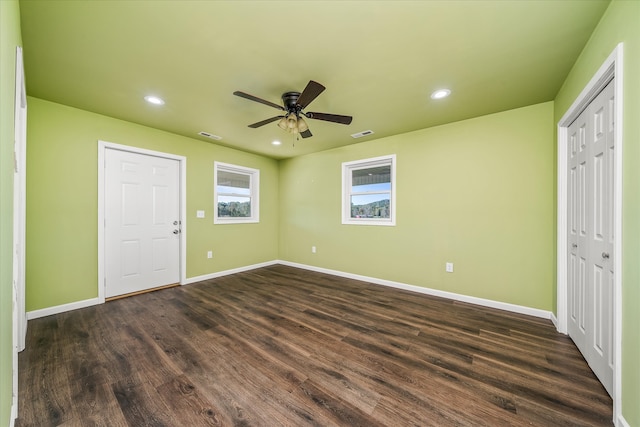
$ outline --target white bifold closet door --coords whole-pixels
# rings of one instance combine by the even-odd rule
[[[612,80],[569,127],[568,226],[568,306],[569,310],[568,329],[570,335],[596,375],[610,394],[612,395],[614,358],[613,349],[614,265],[614,203],[614,84]]]

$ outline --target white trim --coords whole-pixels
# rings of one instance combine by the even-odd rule
[[[26,233],[26,161],[27,105],[23,58],[23,52],[21,47],[16,47],[15,107],[14,144],[15,155],[14,184],[14,225],[14,255],[13,276],[17,293],[17,339],[18,351],[24,350],[27,325],[25,311],[25,263],[26,255],[25,251]]]
[[[179,162],[180,174],[180,208],[180,219],[181,223],[180,244],[180,283],[184,284],[186,277],[186,244],[187,226],[186,203],[186,157],[162,152],[108,142],[100,140],[98,142],[98,285],[98,300],[103,304],[105,300],[105,273],[104,256],[105,258],[104,245],[105,240],[104,231],[104,225],[105,219],[104,212],[105,206],[104,201],[105,171],[105,154],[107,149],[111,149],[175,160]]]
[[[623,43],[619,43],[598,70],[558,123],[558,190],[557,259],[557,309],[558,331],[566,334],[568,309],[567,304],[567,212],[563,207],[567,205],[567,181],[566,177],[568,169],[567,150],[567,128],[611,80],[615,78],[614,90],[615,94],[615,138],[614,231],[614,269],[615,273],[614,290],[614,327],[613,348],[614,354],[613,403],[613,420],[623,420],[622,415],[622,311],[622,214],[623,118]]]
[[[558,126],[557,134],[558,142],[557,165],[558,169],[557,178],[557,196],[558,200],[557,217],[557,275],[556,279],[557,295],[556,316],[558,333],[568,334],[567,305],[567,287],[568,273],[567,269],[568,229],[568,214],[567,209],[561,209],[562,206],[568,206],[568,179],[567,175],[568,171],[568,127],[562,127]]]
[[[551,319],[551,311],[549,311],[486,299],[444,291],[382,279],[313,266],[280,260],[276,263],[284,265],[332,275],[366,282],[415,292],[424,294],[477,305],[546,319]]]
[[[342,182],[341,199],[342,225],[348,225],[388,226],[396,226],[396,155],[392,154],[378,157],[346,162],[342,162]],[[391,168],[391,173],[390,210],[388,219],[383,219],[367,218],[357,219],[351,217],[351,188],[352,176],[351,171],[358,169],[365,169],[369,167],[376,167],[390,162]]]
[[[84,308],[104,303],[104,300],[100,300],[100,298],[94,298],[90,299],[55,306],[49,307],[42,309],[27,312],[27,319],[31,320],[52,315],[70,311]]]
[[[98,297],[99,298],[94,298],[65,304],[27,312],[27,319],[30,320],[52,315],[97,305],[104,304],[105,300]],[[185,285],[224,276],[278,264],[279,262],[275,260],[237,268],[204,275],[190,278],[182,280],[181,284]]]
[[[550,314],[550,319],[554,326],[558,329],[558,320],[554,313],[552,311]]]
[[[14,427],[15,425],[15,420],[17,419],[18,415],[18,410],[17,403],[11,405],[11,414],[10,418],[9,427]]]
[[[631,427],[630,425],[623,416],[624,415],[620,414],[617,419],[617,422],[615,423],[616,427]]]
[[[212,273],[200,276],[197,276],[186,279],[184,283],[185,285],[199,282],[216,278],[233,274],[252,270],[277,264],[281,262],[275,260],[251,265],[236,268],[217,272]]]
[[[25,309],[26,291],[25,279],[26,203],[26,158],[27,106],[22,47],[16,46],[14,110],[14,163],[13,186],[13,204],[12,267],[12,388],[11,425],[17,416],[18,406],[18,353],[24,349],[27,327],[27,321]]]
[[[244,272],[275,265],[283,265],[366,282],[444,298],[496,309],[547,319],[552,319],[553,314],[549,311],[513,304],[470,296],[387,280],[303,264],[281,260],[274,260],[255,264],[184,279],[183,285],[187,285],[238,273]],[[105,302],[97,298],[86,300],[38,310],[27,313],[28,320],[100,304]]]
[[[259,202],[260,184],[260,170],[247,167],[214,161],[214,186],[213,209],[213,220],[214,224],[229,224],[252,223],[259,223],[260,201]],[[217,189],[218,185],[218,170],[240,174],[248,175],[250,179],[249,189],[250,191],[250,201],[251,217],[224,217],[220,218],[218,215],[218,193]]]

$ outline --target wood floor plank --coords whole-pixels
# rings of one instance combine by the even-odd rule
[[[29,411],[24,411],[24,417],[18,420],[18,426],[57,426],[77,417],[70,390],[68,386],[68,365],[59,363],[66,358],[63,349],[56,344],[64,341],[63,333],[58,326],[58,319],[51,317],[44,319],[29,332],[37,334],[37,336],[31,335],[27,340],[27,345],[34,349],[33,353],[24,351],[19,355],[19,393],[20,405],[28,407]]]
[[[152,426],[163,427],[176,425],[176,417],[158,396],[154,386],[149,383],[141,382],[135,384],[124,381],[112,385],[113,392],[128,423],[132,426]],[[187,414],[181,414],[180,418],[185,417]]]
[[[157,388],[158,393],[164,404],[173,414],[180,414],[180,419],[176,421],[184,425],[201,426],[220,426],[225,425],[223,421],[224,417],[221,410],[203,397],[192,383],[184,374],[179,377],[174,378]]]
[[[26,348],[19,357],[20,393],[18,427],[45,426],[361,426],[612,426],[612,402],[570,339],[557,333],[550,321],[280,265],[276,265],[180,287],[161,290],[96,306],[29,321]]]
[[[75,408],[76,417],[68,420],[60,425],[69,427],[74,426],[85,427],[89,426],[102,427],[128,427],[129,425],[114,394],[111,386],[105,383],[101,384],[89,383],[91,377],[89,376],[80,381],[71,384],[73,404]]]

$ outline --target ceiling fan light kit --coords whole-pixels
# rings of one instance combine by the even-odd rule
[[[299,117],[297,121],[297,128],[300,133],[307,131],[309,129],[307,124],[303,118],[301,117]]]
[[[253,129],[273,122],[278,120],[278,127],[292,134],[300,134],[304,139],[313,136],[304,118],[327,121],[347,125],[351,123],[352,117],[348,116],[324,113],[310,112],[306,113],[303,110],[325,90],[324,86],[312,80],[311,79],[302,93],[293,91],[284,93],[281,98],[283,106],[271,102],[240,91],[233,92],[234,95],[278,109],[284,112],[284,115],[275,116],[249,125]]]
[[[283,116],[278,123],[278,127],[279,127],[284,130],[288,130],[287,117],[285,116]]]
[[[290,113],[287,118],[287,128],[288,132],[292,133],[296,133],[298,132],[297,121],[296,115],[294,113]]]
[[[278,127],[290,133],[296,134],[305,132],[309,129],[307,124],[302,117],[297,116],[293,113],[289,113],[288,116],[282,117],[278,123]]]

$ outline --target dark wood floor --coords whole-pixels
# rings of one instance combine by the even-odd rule
[[[568,337],[557,334],[549,321],[277,265],[187,286],[158,291],[93,307],[29,321],[26,350],[20,354],[19,426],[408,426],[612,426],[612,402]]]

